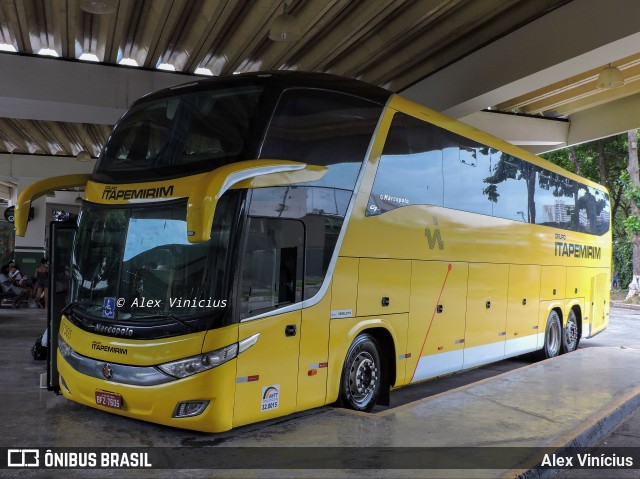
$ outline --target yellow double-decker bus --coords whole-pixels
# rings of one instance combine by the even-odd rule
[[[17,200],[16,232],[24,235],[31,199],[57,188],[82,184],[85,194],[71,255],[69,296],[59,325],[57,365],[61,393],[68,399],[109,412],[181,428],[215,432],[332,403],[363,411],[388,402],[393,388],[534,351],[548,358],[576,349],[580,339],[595,335],[608,325],[611,250],[608,191],[505,142],[373,85],[328,75],[274,71],[203,80],[151,94],[136,102],[116,125],[91,174],[51,178],[28,187]]]

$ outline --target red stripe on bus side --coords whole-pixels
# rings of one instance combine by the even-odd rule
[[[440,302],[441,297],[445,287],[449,274],[452,269],[452,264],[449,264],[448,267],[447,272],[444,279],[443,284],[435,305],[430,323],[425,336],[415,368],[412,376],[411,381],[414,379],[419,363],[421,357],[431,328],[436,314],[438,305]]]

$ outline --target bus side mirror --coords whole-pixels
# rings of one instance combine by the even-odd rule
[[[274,186],[282,186],[318,180],[324,176],[328,170],[326,167],[285,160],[247,160],[225,165],[206,174],[194,185],[187,204],[187,238],[190,243],[206,242],[210,239],[214,216],[218,201],[226,191],[232,187],[247,188]]]
[[[58,189],[70,188],[73,187],[84,186],[90,178],[90,174],[74,174],[49,178],[33,183],[24,188],[19,195],[15,206],[13,218],[15,231],[17,236],[25,236],[28,221],[34,218],[34,211],[31,205],[31,201],[40,197],[51,191]]]

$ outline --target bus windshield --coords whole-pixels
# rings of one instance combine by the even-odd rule
[[[80,216],[72,260],[72,287],[70,300],[76,313],[109,320],[131,321],[171,317],[177,318],[222,311],[227,306],[226,289],[228,266],[229,239],[239,192],[231,192],[222,197],[215,215],[211,238],[208,242],[192,244],[187,241],[186,218],[186,206],[184,202],[158,203],[150,206],[103,207],[93,204],[85,205]]]
[[[107,181],[129,177],[135,171],[137,179],[148,178],[156,180],[160,177],[183,175],[185,166],[192,172],[209,170],[239,160],[246,159],[247,140],[250,136],[254,116],[263,90],[262,86],[251,85],[217,89],[162,98],[137,104],[118,122],[98,161],[94,175]]]

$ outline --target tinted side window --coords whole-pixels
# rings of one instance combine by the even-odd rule
[[[574,225],[574,219],[575,201],[574,196],[576,188],[576,182],[561,175],[545,169],[540,169],[538,173],[538,180],[536,186],[535,196],[537,215],[535,223],[572,230],[576,229]]]
[[[591,194],[595,197],[596,209],[596,219],[594,227],[590,230],[594,234],[601,235],[609,231],[610,223],[610,207],[609,198],[607,194],[594,188],[589,188]]]
[[[441,131],[438,127],[401,113],[395,113],[380,160],[366,213],[368,215],[381,214],[399,207],[416,204],[442,205],[443,200]]]
[[[578,231],[600,235],[605,234],[609,229],[610,217],[610,208],[608,195],[601,191],[584,185],[579,185],[576,204],[577,220],[576,222]]]
[[[305,232],[303,223],[296,220],[269,218],[249,218],[247,241],[244,253],[244,265],[242,273],[240,308],[241,319],[303,300],[301,286]]]
[[[492,204],[492,215],[498,217],[527,223],[529,216],[526,172],[523,161],[510,155],[496,150],[492,150],[491,159],[491,175],[484,179],[485,184],[484,193]]]
[[[581,232],[591,232],[596,220],[595,210],[596,212],[595,202],[595,198],[591,191],[591,189],[584,185],[580,185],[577,196],[577,208],[578,216],[577,229]]]
[[[600,235],[609,231],[610,208],[608,195],[602,191],[583,185],[562,175],[402,113],[396,113],[391,124],[380,160],[366,212],[367,216],[382,214],[400,207],[415,204],[429,204],[511,220]]]
[[[306,235],[304,257],[303,299],[308,299],[314,296],[321,287],[330,263],[344,219],[351,195],[350,191],[328,188],[294,186],[288,187],[259,188],[252,191],[249,207],[249,216],[254,217],[288,218],[299,220],[304,226]]]
[[[348,95],[323,90],[291,89],[284,92],[280,100],[266,135],[259,158],[293,160],[315,165],[328,166],[330,170],[322,179],[311,184],[353,190],[362,163],[382,111],[382,106],[370,101]]]
[[[443,161],[444,183],[444,207],[488,215],[492,215],[492,205],[484,191],[486,187],[485,179],[491,176],[490,149],[486,146],[453,133],[443,130]]]

